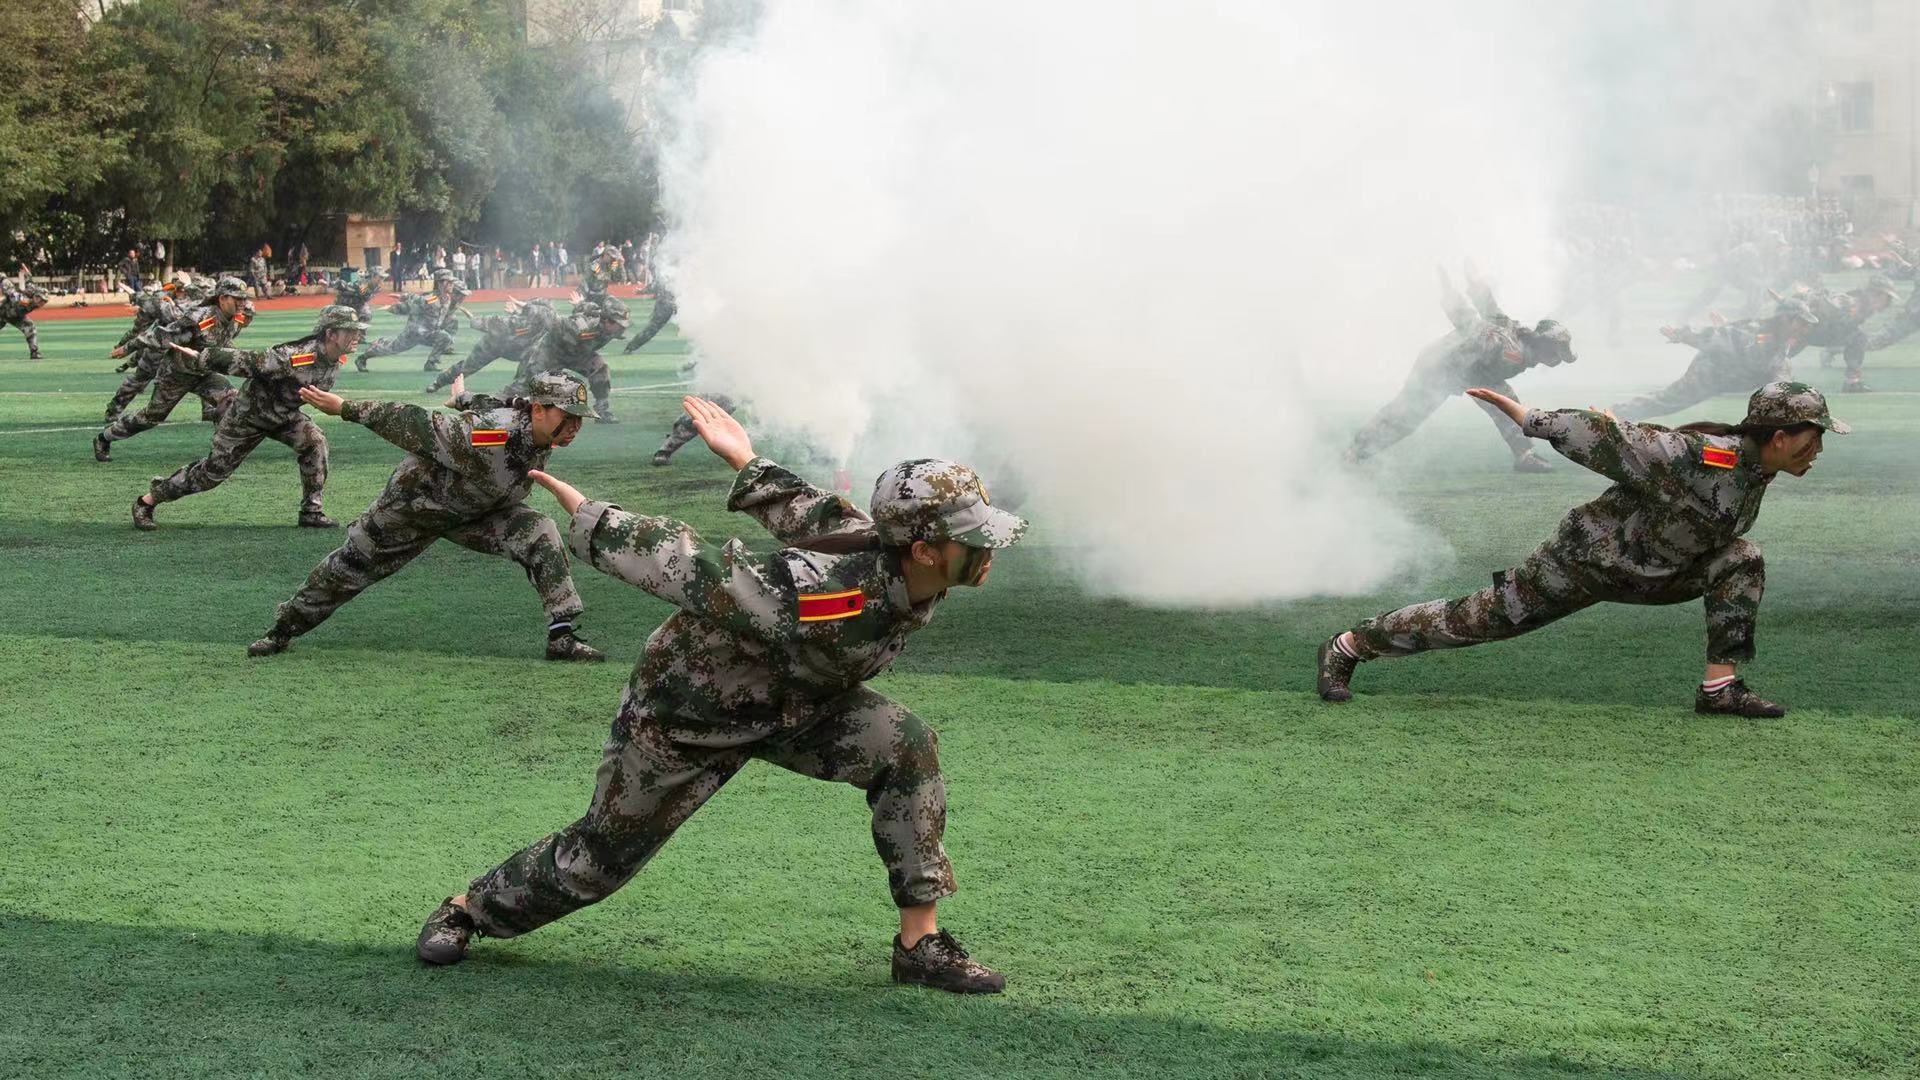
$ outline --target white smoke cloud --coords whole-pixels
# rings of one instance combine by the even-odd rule
[[[869,476],[897,457],[929,455],[973,461],[1024,490],[1037,533],[1093,590],[1150,602],[1232,604],[1368,589],[1432,553],[1435,544],[1337,465],[1360,406],[1390,397],[1421,344],[1448,329],[1435,300],[1433,265],[1471,255],[1496,274],[1508,311],[1531,317],[1553,301],[1550,218],[1571,149],[1561,86],[1562,40],[1531,4],[1367,3],[1316,6],[1233,0],[1196,5],[1070,0],[997,9],[960,1],[771,0],[752,40],[703,59],[662,163],[682,330],[699,345],[705,384],[745,395],[761,424],[798,431]]]

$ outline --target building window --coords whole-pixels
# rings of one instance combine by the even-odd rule
[[[1822,126],[1828,130],[1843,133],[1863,133],[1873,131],[1873,82],[1834,82],[1822,84],[1817,101],[1817,108]]]

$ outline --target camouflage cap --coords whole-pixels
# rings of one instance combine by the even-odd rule
[[[454,281],[454,274],[449,268],[438,268],[433,271],[432,278],[433,282],[437,284],[441,282],[450,282]]]
[[[1790,317],[1795,318],[1809,325],[1817,325],[1819,320],[1805,300],[1798,297],[1786,297],[1779,300],[1774,311],[1774,318]]]
[[[1536,339],[1556,346],[1565,356],[1567,363],[1577,359],[1571,345],[1571,333],[1565,325],[1553,318],[1540,319],[1533,331],[1533,335]]]
[[[1891,280],[1883,274],[1876,273],[1871,276],[1864,287],[1864,291],[1881,293],[1890,299],[1896,298],[1898,294],[1895,286]]]
[[[1826,431],[1842,435],[1850,433],[1850,426],[1831,417],[1825,398],[1818,390],[1802,382],[1776,381],[1759,388],[1750,397],[1747,415],[1744,423],[1775,426],[1787,426],[1803,423],[1814,424]]]
[[[226,276],[219,279],[213,292],[213,296],[230,296],[241,299],[246,299],[250,295],[247,283],[236,277]]]
[[[608,295],[595,300],[598,318],[617,321],[624,327],[628,325],[630,321],[629,309],[620,299]]]
[[[357,329],[363,331],[369,329],[370,324],[360,319],[356,309],[346,305],[329,305],[321,309],[314,328],[315,333],[336,329]]]
[[[877,479],[869,510],[883,544],[904,545],[917,540],[935,542],[951,540],[982,549],[1010,547],[1020,539],[1029,524],[1023,519],[991,506],[986,490],[974,470],[963,465],[938,459],[915,459],[895,465]]]
[[[571,415],[590,418],[596,414],[589,403],[588,388],[584,383],[568,374],[556,372],[546,372],[534,376],[529,383],[528,399],[533,402],[559,408]]]

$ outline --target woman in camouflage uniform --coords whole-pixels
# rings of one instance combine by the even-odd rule
[[[1349,681],[1358,663],[1380,657],[1479,644],[1525,634],[1598,602],[1664,605],[1704,598],[1707,627],[1706,675],[1694,701],[1698,713],[1782,717],[1784,709],[1753,694],[1735,675],[1735,666],[1754,656],[1754,627],[1764,587],[1764,568],[1759,547],[1740,538],[1754,523],[1766,490],[1778,472],[1801,476],[1812,466],[1826,432],[1845,434],[1847,426],[1831,418],[1821,393],[1802,383],[1772,382],[1752,394],[1746,418],[1739,425],[1690,424],[1677,431],[1619,420],[1609,412],[1530,409],[1492,390],[1474,389],[1469,394],[1502,410],[1531,437],[1547,439],[1564,456],[1616,482],[1598,498],[1569,512],[1557,532],[1520,566],[1494,574],[1492,586],[1460,599],[1427,601],[1378,616],[1328,640],[1319,650],[1317,689],[1324,701],[1350,700]]]

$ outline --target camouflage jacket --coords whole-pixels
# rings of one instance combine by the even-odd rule
[[[1758,444],[1746,437],[1673,432],[1657,426],[1618,421],[1596,411],[1528,409],[1521,428],[1530,436],[1547,439],[1561,455],[1615,482],[1599,497],[1569,512],[1546,547],[1556,558],[1613,586],[1631,591],[1656,591],[1676,575],[1727,546],[1752,526],[1771,478],[1760,471]]]
[[[1887,321],[1867,341],[1868,350],[1884,349],[1904,339],[1920,329],[1920,287],[1916,287],[1902,307],[1892,313]]]
[[[263,352],[244,351],[228,348],[215,348],[202,355],[208,369],[246,379],[227,408],[230,417],[264,430],[275,430],[295,422],[301,415],[300,387],[309,385],[325,391],[331,389],[347,357],[331,362],[318,352],[318,334],[278,345]]]
[[[389,478],[379,501],[414,519],[451,525],[475,519],[524,501],[531,487],[528,470],[544,470],[552,449],[534,447],[529,412],[477,394],[461,401],[476,407],[455,415],[397,402],[346,401],[340,417],[365,427],[410,453]]]
[[[620,260],[603,255],[593,259],[587,264],[583,277],[582,292],[589,296],[603,295],[607,294],[610,284],[624,279]]]
[[[883,672],[901,652],[908,636],[928,623],[944,594],[914,605],[895,552],[881,547],[872,520],[846,500],[812,485],[765,458],[755,458],[738,474],[729,497],[728,508],[749,513],[787,548],[768,555],[752,554],[737,538],[717,547],[674,518],[629,514],[605,502],[585,501],[573,515],[568,540],[573,551],[591,565],[681,608],[652,634],[628,684],[629,699],[667,722],[678,738],[713,747],[735,744],[771,724],[794,726],[811,721],[823,704]]]
[[[1714,361],[1743,370],[1764,374],[1768,373],[1789,354],[1789,347],[1795,351],[1804,346],[1771,331],[1764,320],[1747,320],[1723,325],[1700,328],[1686,327],[1680,329],[1673,339],[1674,343],[1690,346]]]
[[[407,328],[419,332],[428,332],[452,328],[464,295],[455,290],[444,303],[437,293],[408,294],[387,309],[392,313],[403,316],[407,319]]]
[[[127,347],[152,324],[176,322],[184,317],[184,313],[168,293],[156,290],[136,293],[129,300],[135,310],[132,327],[116,343],[116,348]]]
[[[9,287],[0,296],[0,323],[17,324],[21,322],[46,302],[45,298],[32,296]]]
[[[207,372],[207,352],[228,346],[251,319],[251,308],[244,308],[231,317],[224,315],[216,302],[210,302],[179,309],[181,316],[169,322],[152,324],[130,343],[129,348],[143,349],[153,353],[175,372]],[[196,361],[168,348],[169,343],[184,345],[202,354]]]
[[[485,317],[474,322],[483,336],[482,347],[497,356],[519,359],[524,358],[548,329],[560,322],[560,318],[551,306],[543,301],[533,301],[525,304],[515,313]]]
[[[381,282],[364,277],[360,277],[353,281],[337,281],[334,286],[336,303],[364,311],[368,308],[372,300],[380,291]]]
[[[1517,324],[1500,309],[1484,283],[1469,285],[1470,301],[1449,287],[1442,292],[1442,305],[1455,331],[1427,346],[1420,354],[1418,367],[1467,387],[1499,383],[1538,363],[1529,355],[1517,332]]]
[[[1814,293],[1807,298],[1809,306],[1820,322],[1808,329],[1806,338],[1793,343],[1786,352],[1789,357],[1796,356],[1809,345],[1834,348],[1843,348],[1872,315],[1862,291],[1839,293]]]
[[[583,364],[614,338],[602,334],[600,321],[596,315],[576,313],[564,318],[555,316],[554,321],[541,336],[529,356],[534,371],[555,371]]]

